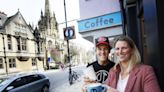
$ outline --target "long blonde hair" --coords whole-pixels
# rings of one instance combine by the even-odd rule
[[[129,46],[132,50],[133,52],[129,61],[129,63],[127,71],[130,72],[131,69],[136,65],[140,63],[141,63],[141,57],[139,51],[134,42],[130,37],[125,36],[121,36],[117,38],[114,43],[114,48],[116,44],[118,41],[125,41]],[[119,63],[119,62],[117,58],[115,59],[117,60],[115,65],[116,67]]]

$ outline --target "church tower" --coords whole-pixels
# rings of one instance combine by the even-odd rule
[[[47,59],[51,57],[48,57],[53,55],[49,55],[52,53],[52,50],[59,51],[60,49],[60,41],[59,34],[57,26],[58,26],[57,23],[56,18],[54,12],[52,15],[50,8],[50,4],[49,0],[45,0],[45,7],[44,11],[45,9],[44,13],[42,10],[41,13],[40,20],[38,22],[38,29],[34,30],[36,31],[35,33],[39,34],[40,38],[42,39],[41,44],[43,43],[45,47],[45,58],[44,60],[47,67],[47,68],[49,67],[49,63],[47,62],[53,62],[48,60],[50,59]],[[58,60],[54,58],[53,57],[54,61],[60,61]],[[57,58],[59,58],[58,56]],[[56,57],[56,54],[55,55]]]
[[[40,28],[38,28],[41,32],[41,36],[44,37],[52,37],[56,39],[60,38],[59,37],[59,33],[57,27],[57,23],[56,19],[55,14],[52,14],[50,8],[50,4],[49,0],[45,0],[45,8],[44,15],[42,11],[41,12],[41,16],[39,17],[41,17],[38,23],[38,27]]]

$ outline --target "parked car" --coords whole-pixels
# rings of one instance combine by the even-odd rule
[[[30,74],[18,74],[13,76],[9,76],[0,78],[0,92],[49,92],[50,83],[48,77],[47,78],[44,74],[38,73],[34,73]]]

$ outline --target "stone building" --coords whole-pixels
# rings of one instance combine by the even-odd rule
[[[5,74],[17,72],[21,72],[38,70],[42,70],[46,68],[49,68],[48,56],[49,52],[53,49],[56,49],[58,53],[59,51],[60,53],[60,48],[62,48],[62,44],[64,44],[64,41],[59,39],[59,35],[57,27],[57,23],[56,21],[55,14],[52,14],[49,7],[49,0],[45,0],[45,13],[43,14],[42,10],[41,12],[41,16],[39,21],[38,22],[38,27],[34,28],[29,24],[27,24],[20,11],[18,9],[18,12],[12,16],[8,17],[5,13],[1,12],[0,13],[0,62],[0,74]]]
[[[29,71],[34,70],[43,69],[43,61],[42,61],[38,59],[36,54],[37,52],[36,42],[35,38],[33,34],[33,29],[27,24],[19,10],[18,11],[18,12],[12,16],[8,17],[7,16],[5,13],[1,12],[0,13],[0,51],[0,74],[10,73],[17,72]]]

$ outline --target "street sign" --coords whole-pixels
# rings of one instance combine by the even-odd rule
[[[74,26],[72,26],[70,27],[64,28],[64,39],[66,40],[75,39],[75,31]]]

